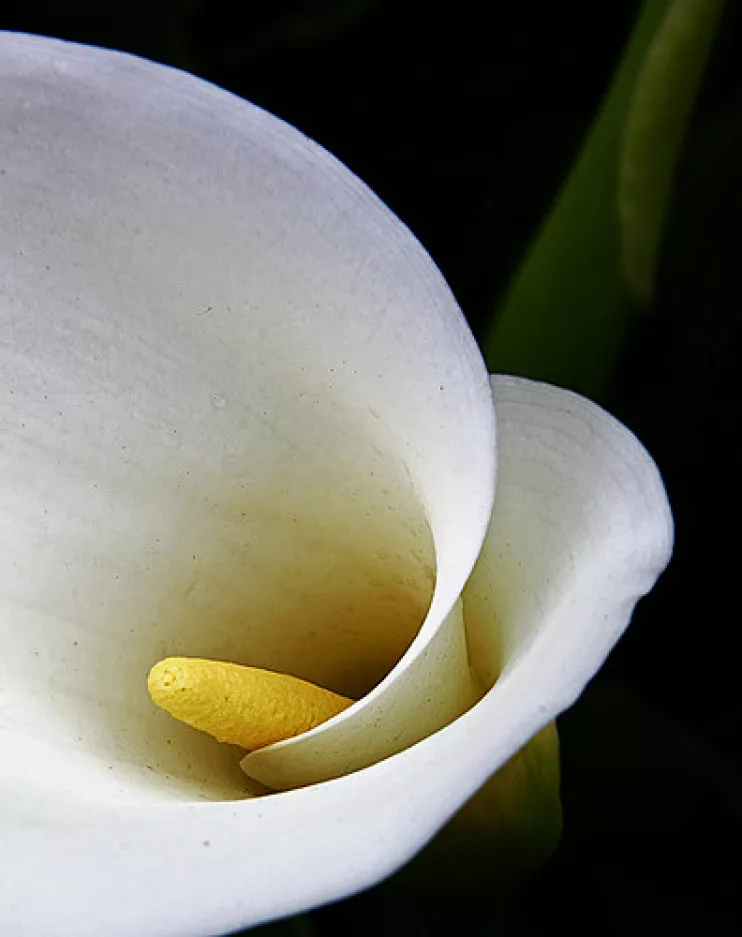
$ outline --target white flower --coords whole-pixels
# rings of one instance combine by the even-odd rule
[[[439,272],[413,237],[370,191],[322,149],[262,111],[191,76],[116,53],[7,33],[0,38],[0,557],[0,916],[9,935],[202,937],[289,914],[372,885],[407,861],[498,768],[577,697],[626,626],[634,604],[668,561],[673,526],[659,474],[636,438],[592,404],[555,388],[505,376],[488,379],[476,346]],[[248,774],[282,793],[248,797],[237,751],[174,723],[147,698],[146,671],[168,653],[227,659],[289,672],[363,699],[314,731],[247,756]]]

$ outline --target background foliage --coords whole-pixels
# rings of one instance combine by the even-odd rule
[[[263,930],[265,934],[400,934],[455,929],[474,934],[525,935],[565,927],[573,933],[728,933],[737,918],[739,863],[734,857],[742,830],[739,739],[742,726],[736,646],[739,543],[738,352],[740,341],[742,75],[737,64],[742,22],[740,6],[729,2],[682,158],[662,250],[655,302],[634,320],[613,380],[600,401],[636,432],[656,459],[665,477],[677,523],[676,558],[653,594],[640,605],[628,633],[578,705],[561,719],[565,821],[564,843],[549,864],[516,889],[426,894],[388,882],[368,893]],[[417,235],[445,273],[479,339],[569,168],[612,75],[637,11],[637,2],[555,3],[545,0],[486,5],[479,0],[263,0],[236,4],[223,0],[119,0],[111,5],[69,0],[65,3],[8,0],[0,9],[0,27],[42,33],[122,49],[191,70],[269,109],[322,143],[368,182]]]

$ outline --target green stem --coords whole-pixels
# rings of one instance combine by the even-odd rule
[[[660,236],[670,194],[671,177],[724,0],[646,0],[628,43],[618,71],[571,172],[532,247],[510,285],[483,349],[490,370],[525,375],[569,387],[600,399],[614,371],[623,340],[638,306],[638,296],[646,297],[656,267]],[[673,126],[672,135],[664,142],[661,158],[652,152],[666,124]],[[652,189],[658,197],[646,197]]]
[[[631,291],[641,306],[648,306],[652,298],[662,234],[676,166],[725,0],[677,0],[669,10],[645,57],[636,84],[625,126],[618,181],[618,209],[623,272]]]

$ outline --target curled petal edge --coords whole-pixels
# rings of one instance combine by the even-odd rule
[[[637,600],[647,592],[668,562],[672,546],[672,521],[661,478],[651,459],[630,432],[589,401],[549,386],[505,376],[493,378],[500,433],[500,470],[498,494],[483,552],[464,594],[464,612],[483,672],[499,670],[499,677],[484,698],[453,723],[409,749],[347,777],[253,801],[104,810],[54,804],[17,791],[2,799],[5,856],[12,857],[12,868],[1,877],[6,919],[41,937],[53,932],[34,899],[37,882],[44,881],[47,903],[57,910],[52,930],[91,936],[103,927],[115,937],[146,925],[150,934],[210,935],[284,916],[354,893],[379,881],[411,859],[479,788],[578,696],[625,629]],[[93,894],[97,920],[88,919]]]

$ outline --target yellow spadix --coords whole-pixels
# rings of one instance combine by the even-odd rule
[[[158,662],[149,673],[148,690],[154,702],[176,718],[199,730],[206,732],[218,740],[254,750],[306,732],[348,708],[353,700],[293,676],[226,662],[184,657],[171,657]]]

